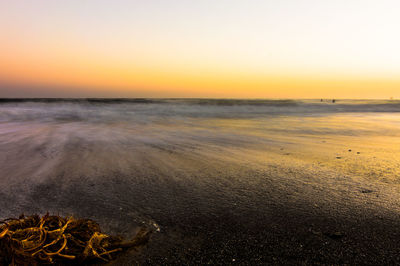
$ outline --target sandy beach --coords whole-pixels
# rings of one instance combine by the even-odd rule
[[[220,102],[170,100],[155,102],[59,102],[4,102],[0,106],[0,218],[14,217],[20,214],[47,213],[96,219],[107,233],[132,237],[141,225],[154,229],[151,240],[142,250],[125,253],[112,265],[153,264],[246,264],[398,264],[400,247],[400,128],[397,102],[339,102],[335,105],[313,101]]]

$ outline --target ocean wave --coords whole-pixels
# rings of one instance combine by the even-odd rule
[[[59,122],[78,122],[82,121],[103,122],[114,122],[123,121],[128,122],[147,123],[154,120],[167,119],[218,118],[255,118],[284,115],[295,116],[309,116],[339,113],[365,113],[400,112],[400,101],[376,100],[338,100],[334,103],[330,100],[251,100],[229,99],[141,99],[0,99],[0,121],[27,121],[38,120],[46,122],[52,121]]]

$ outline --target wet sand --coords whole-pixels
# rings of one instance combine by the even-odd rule
[[[132,237],[140,226],[150,227],[155,231],[148,245],[139,252],[128,252],[111,264],[118,265],[149,264],[399,264],[400,238],[399,131],[397,114],[366,114],[361,116],[352,114],[332,114],[321,116],[286,116],[247,118],[190,117],[185,119],[169,118],[158,119],[159,115],[146,120],[104,120],[88,121],[74,118],[45,120],[31,119],[23,121],[14,118],[0,123],[0,202],[1,218],[17,216],[21,213],[51,213],[96,219],[107,233]]]

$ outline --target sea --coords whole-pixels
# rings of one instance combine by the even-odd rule
[[[278,226],[282,218],[312,215],[323,217],[362,215],[397,215],[400,211],[400,100],[376,100],[312,99],[308,100],[264,99],[91,99],[0,99],[0,220],[22,214],[47,213],[95,219],[106,232],[130,237],[141,227],[153,228],[154,236],[145,256],[128,262],[168,263],[225,263],[242,258],[254,258],[248,254],[264,249],[255,232],[267,223]],[[258,240],[250,244],[243,244],[244,239]],[[207,248],[211,241],[214,248]]]

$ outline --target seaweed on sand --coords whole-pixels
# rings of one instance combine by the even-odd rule
[[[125,241],[120,237],[107,235],[101,232],[100,226],[92,220],[88,219],[83,219],[65,218],[58,216],[51,216],[47,214],[41,218],[37,215],[26,217],[22,216],[18,219],[9,219],[1,221],[0,232],[0,265],[11,265],[74,264],[86,264],[106,262],[113,260],[121,251],[131,248],[143,245],[148,241],[150,234],[149,230],[142,228],[131,241]]]

